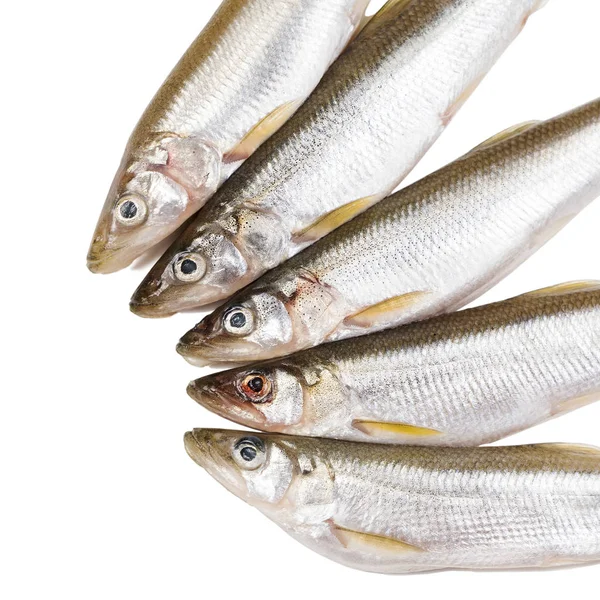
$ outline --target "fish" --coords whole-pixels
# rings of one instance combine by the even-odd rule
[[[89,269],[95,273],[111,273],[125,268],[141,255],[174,232],[201,207],[249,156],[293,114],[314,89],[330,65],[345,48],[362,24],[369,0],[225,0],[168,77],[144,113],[131,136],[98,221],[87,259]]]
[[[185,447],[189,456],[228,490],[263,513],[296,540],[325,557],[352,568],[379,573],[399,574],[448,569],[491,569],[546,568],[594,562],[600,560],[600,448],[570,444],[549,444],[497,447],[455,448],[384,445],[308,437],[221,430],[197,429],[184,435]]]
[[[583,281],[557,285],[492,304],[469,309],[361,337],[329,343],[290,356],[206,376],[189,383],[188,395],[211,411],[244,426],[270,432],[374,443],[414,444],[432,446],[475,446],[495,441],[600,399],[600,281]]]
[[[214,311],[180,339],[178,352],[194,364],[258,361],[285,355],[326,342],[359,336],[454,311],[472,302],[520,265],[600,194],[600,100],[596,100],[545,122],[531,122],[499,134],[456,161],[386,199],[253,283]]]
[[[149,272],[132,297],[129,308],[138,316],[156,318],[169,316],[179,311],[223,300],[391,193],[422,157],[510,43],[522,29],[529,15],[540,7],[540,0],[391,0],[366,25],[293,118],[272,137],[223,186]]]

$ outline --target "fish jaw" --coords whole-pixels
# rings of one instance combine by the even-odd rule
[[[245,501],[248,495],[247,487],[243,477],[230,457],[232,445],[228,435],[222,435],[219,431],[196,429],[191,432],[187,432],[184,436],[184,443],[187,454],[194,462],[200,466],[229,491]]]
[[[235,345],[228,344],[226,340],[213,339],[207,338],[199,332],[198,325],[182,337],[176,346],[176,351],[188,362],[193,366],[202,367],[216,365],[222,363],[237,363],[242,364],[248,361],[251,356],[256,352],[257,348],[255,345],[246,343]]]
[[[199,404],[211,412],[221,417],[250,428],[264,430],[265,426],[265,417],[252,403],[241,400],[232,381],[223,381],[223,377],[219,374],[191,381],[187,388],[188,395]]]

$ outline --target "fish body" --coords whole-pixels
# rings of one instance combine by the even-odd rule
[[[457,161],[386,199],[252,284],[206,318],[180,340],[179,351],[187,358],[196,362],[257,360],[280,356],[325,342],[362,335],[455,310],[475,299],[517,267],[600,194],[600,99],[546,122],[530,124],[496,137]]]
[[[223,187],[149,273],[132,298],[131,309],[142,316],[167,316],[180,310],[222,300],[391,193],[443,131],[447,123],[522,28],[528,16],[540,6],[538,0],[391,0],[365,27],[343,55],[336,61],[305,105]]]
[[[216,413],[244,425],[264,431],[371,442],[449,446],[473,446],[494,441],[600,398],[600,281],[560,285],[489,305],[470,309],[370,335],[326,344],[286,357],[204,377],[191,383],[187,390],[194,399]]]
[[[354,568],[382,573],[402,573],[448,569],[489,569],[557,567],[600,560],[600,449],[563,444],[470,448],[437,448],[381,445],[323,439],[217,430],[196,430],[185,435],[187,454],[234,494],[253,505],[300,542],[328,558]]]
[[[315,87],[328,67],[345,47],[361,22],[368,0],[226,0],[169,76],[145,112],[130,138],[121,164],[109,193],[90,248],[87,264],[93,272],[109,273],[125,267],[146,250],[169,235],[201,207],[216,190],[255,149],[287,120]]]

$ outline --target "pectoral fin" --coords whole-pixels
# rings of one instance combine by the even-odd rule
[[[348,317],[343,321],[346,325],[364,328],[370,328],[388,324],[392,325],[399,320],[409,311],[421,302],[432,293],[427,291],[416,291],[391,298]]]
[[[404,437],[408,436],[417,438],[421,438],[442,435],[440,431],[433,429],[415,426],[403,423],[391,423],[362,420],[356,420],[352,421],[352,426],[362,432],[374,438],[383,438],[388,439],[396,437]]]
[[[343,224],[349,221],[359,214],[363,212],[378,201],[379,196],[369,196],[349,203],[329,213],[295,235],[294,240],[298,243],[313,242],[328,234]]]
[[[553,451],[581,456],[600,456],[600,448],[590,445],[563,443],[547,443],[545,444],[540,444],[541,447]]]
[[[503,131],[493,136],[477,146],[467,153],[463,158],[468,157],[475,153],[489,148],[497,144],[518,136],[528,130],[538,125],[541,121],[530,121],[510,127]]]
[[[441,120],[444,127],[448,125],[452,119],[475,91],[483,79],[483,75],[473,82],[466,88],[446,111],[445,113],[441,115]]]
[[[594,280],[583,280],[564,283],[544,288],[523,294],[518,298],[542,297],[561,296],[573,293],[582,292],[591,292],[600,290],[600,281]]]
[[[293,101],[280,106],[268,115],[250,130],[239,144],[224,156],[224,162],[231,163],[246,159],[254,153],[262,143],[270,137],[294,114],[301,104],[301,101]]]
[[[353,551],[392,555],[411,554],[424,552],[424,550],[411,544],[396,539],[378,535],[364,533],[340,527],[332,523],[331,529],[334,535],[346,549]]]
[[[560,416],[591,404],[599,400],[600,400],[600,392],[590,394],[570,399],[559,404],[552,412],[553,416]]]

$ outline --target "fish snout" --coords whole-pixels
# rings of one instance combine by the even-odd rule
[[[221,377],[221,373],[194,380],[188,384],[187,393],[196,402],[214,414],[244,426],[257,429],[264,429],[266,422],[265,415],[253,404],[240,398],[236,391],[235,380]]]
[[[129,304],[131,312],[143,318],[159,318],[168,317],[174,315],[177,311],[170,309],[168,303],[161,301],[161,293],[163,289],[162,279],[158,278],[149,279],[147,278],[138,288],[134,293]]]
[[[108,248],[108,239],[106,235],[96,232],[89,249],[87,257],[87,266],[90,271],[95,274],[102,274],[112,272],[107,268]]]
[[[202,346],[207,340],[207,335],[209,330],[208,325],[201,322],[182,336],[179,342],[178,346],[189,347],[195,347]]]
[[[202,321],[184,335],[179,341],[176,347],[176,351],[190,363],[199,366],[207,366],[213,358],[210,344],[209,343],[209,328],[208,324]]]

